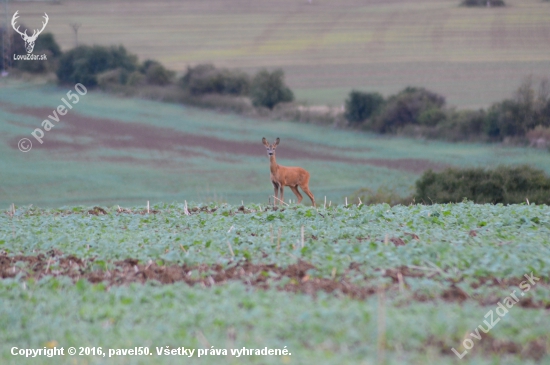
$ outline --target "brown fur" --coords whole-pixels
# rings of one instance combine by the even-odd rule
[[[287,167],[277,164],[275,154],[275,150],[281,140],[277,138],[274,144],[270,145],[265,138],[262,138],[262,142],[266,148],[270,159],[271,180],[274,187],[274,192],[275,196],[274,205],[276,205],[279,200],[284,202],[284,186],[289,186],[298,199],[299,204],[302,200],[302,196],[297,188],[300,187],[303,191],[311,200],[314,207],[316,206],[314,197],[309,188],[309,181],[310,175],[308,171],[300,167]],[[280,199],[278,196],[280,191]]]

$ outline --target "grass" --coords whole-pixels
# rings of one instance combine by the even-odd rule
[[[426,87],[446,96],[450,104],[470,108],[484,107],[509,96],[525,76],[532,74],[535,78],[546,76],[550,53],[546,45],[550,27],[548,4],[539,0],[508,0],[506,8],[461,8],[458,0],[372,1],[347,0],[337,2],[314,0],[311,5],[306,1],[273,1],[216,0],[180,2],[166,1],[86,1],[86,11],[82,11],[82,1],[68,0],[58,5],[17,3],[23,21],[30,26],[40,25],[41,13],[47,12],[51,20],[47,30],[54,33],[65,50],[74,46],[74,36],[68,23],[80,22],[79,42],[89,44],[122,44],[142,58],[158,59],[172,69],[183,72],[187,66],[206,62],[253,71],[261,67],[281,67],[285,70],[288,82],[299,98],[315,103],[342,104],[349,91],[354,88],[391,94],[411,85]],[[10,17],[16,6],[10,5]]]
[[[529,163],[550,173],[550,165],[546,152],[527,148],[513,148],[481,144],[454,144],[397,138],[386,138],[372,134],[338,130],[304,124],[247,119],[234,115],[222,114],[171,104],[116,97],[91,91],[49,132],[45,133],[43,149],[30,134],[61,101],[68,89],[44,85],[35,85],[4,80],[0,89],[0,129],[2,134],[0,148],[3,158],[0,162],[0,206],[18,205],[55,206],[74,204],[141,205],[147,202],[196,201],[258,202],[266,203],[273,190],[269,180],[268,161],[260,139],[264,136],[271,139],[279,136],[282,141],[277,154],[279,164],[301,166],[309,170],[312,176],[310,186],[319,203],[326,196],[329,201],[343,203],[345,197],[364,187],[376,190],[382,186],[389,187],[404,195],[410,192],[421,171],[408,169],[408,162],[389,168],[368,161],[380,161],[384,164],[397,159],[414,159],[426,163],[459,166],[487,166]],[[152,133],[159,129],[180,133],[182,140],[176,147],[164,146],[155,135],[137,137],[133,122],[150,127]],[[128,123],[129,134],[125,135],[125,124],[113,125],[123,131],[113,140],[101,141],[110,136],[93,134],[102,123]],[[189,155],[179,153],[177,149],[186,147],[183,141],[188,135],[215,138],[215,144],[189,147]],[[24,137],[32,139],[35,145],[29,153],[22,153],[17,148],[17,141]],[[82,143],[87,149],[53,148],[53,143]],[[216,144],[236,142],[235,151]],[[149,139],[156,145],[153,149],[139,145]],[[77,135],[67,133],[82,120]],[[251,145],[249,153],[237,146],[241,143]],[[122,149],[117,144],[127,140],[131,143]],[[286,188],[286,199],[295,198]],[[324,160],[328,153],[334,160]]]

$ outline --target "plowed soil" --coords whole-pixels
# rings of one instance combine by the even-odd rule
[[[352,297],[361,300],[375,294],[380,290],[391,291],[408,291],[406,280],[412,277],[422,277],[428,275],[425,271],[403,267],[381,271],[383,276],[391,278],[393,283],[382,288],[378,287],[367,277],[361,285],[349,282],[348,274],[360,272],[360,265],[353,264],[342,274],[329,278],[311,277],[311,271],[315,270],[315,266],[301,260],[287,267],[280,267],[274,264],[253,264],[249,262],[238,262],[228,267],[217,265],[201,265],[197,266],[177,265],[160,266],[153,262],[143,263],[131,258],[106,264],[102,262],[101,267],[92,260],[84,260],[71,255],[66,256],[55,249],[45,254],[30,256],[0,254],[0,279],[13,278],[19,275],[26,279],[31,278],[38,279],[48,276],[66,276],[76,281],[86,279],[93,283],[104,282],[107,286],[143,283],[152,280],[165,284],[184,282],[190,285],[200,285],[206,287],[223,284],[232,281],[239,281],[245,284],[262,289],[273,287],[284,291],[314,295],[319,291]],[[440,295],[443,300],[461,302],[468,299],[475,300],[484,305],[494,305],[503,298],[497,297],[472,298],[455,284],[450,282],[449,288]],[[485,278],[480,280],[481,284],[506,288],[519,285],[524,278],[503,280],[495,278]],[[526,308],[550,308],[550,305],[524,298],[517,304]],[[416,293],[412,293],[414,300],[425,301],[432,299]],[[537,285],[549,285],[537,281]]]

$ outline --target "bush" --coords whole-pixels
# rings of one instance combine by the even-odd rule
[[[124,85],[128,83],[129,78],[130,74],[126,69],[118,68],[113,70],[109,70],[101,73],[96,76],[98,86],[103,89],[107,89],[111,86],[116,85]]]
[[[123,46],[116,47],[116,46],[107,47],[101,46],[89,46],[83,45],[72,49],[64,54],[60,60],[57,75],[60,83],[69,83],[67,84],[81,83],[88,87],[92,87],[98,84],[97,75],[108,70],[122,69],[121,74],[128,74],[137,69],[137,56],[128,53]]]
[[[128,75],[128,78],[126,84],[133,87],[146,85],[147,81],[145,75],[142,73],[138,71],[134,71]]]
[[[490,137],[501,139],[508,136],[520,136],[524,134],[525,130],[522,124],[523,120],[522,115],[522,111],[520,105],[512,100],[505,100],[503,101],[492,105],[488,112],[484,125],[486,134]]]
[[[246,73],[236,70],[234,71],[226,69],[217,69],[214,65],[208,64],[201,64],[194,67],[189,67],[186,74],[180,79],[180,86],[188,91],[193,95],[197,96],[207,94],[223,94],[239,96],[248,95],[250,87],[250,78]]]
[[[234,71],[223,69],[220,72],[220,76],[222,87],[222,94],[226,94],[240,96],[248,95],[250,91],[251,83],[250,76],[244,72],[236,70]]]
[[[409,124],[420,124],[420,116],[424,113],[424,122],[433,123],[433,118],[441,118],[442,114],[438,116],[438,111],[444,107],[445,103],[444,97],[423,88],[408,87],[396,95],[390,97],[385,104],[380,113],[368,126],[372,130],[383,133],[396,132]]]
[[[488,136],[501,140],[507,137],[521,137],[525,136],[527,132],[533,129],[538,125],[545,127],[550,127],[550,85],[547,79],[541,80],[537,93],[534,88],[532,80],[529,76],[517,90],[513,99],[508,99],[492,105],[487,114],[484,124],[484,129]]]
[[[505,6],[505,2],[502,0],[463,0],[461,4],[463,6],[474,7],[478,7],[497,6],[495,7],[501,6]]]
[[[438,173],[428,170],[416,183],[415,201],[429,203],[456,203],[467,199],[476,203],[492,203],[515,204],[524,202],[528,199],[539,204],[550,204],[550,179],[543,171],[526,165],[512,167],[500,166],[493,170],[487,170],[480,168],[468,168],[462,169],[450,168]]]
[[[475,111],[471,110],[455,111],[453,110],[448,112],[446,118],[438,125],[439,129],[440,137],[443,138],[454,141],[467,140],[476,140],[483,139],[483,127],[486,116],[486,112],[482,110]]]
[[[345,103],[345,118],[351,123],[361,123],[379,111],[384,103],[384,99],[382,95],[378,93],[367,93],[354,90],[350,92],[349,96]]]
[[[146,78],[146,82],[151,85],[155,85],[164,86],[170,84],[175,76],[175,72],[166,69],[162,64],[158,63],[154,64],[147,68],[147,70],[145,74]]]
[[[421,125],[431,127],[435,126],[441,123],[446,119],[447,115],[444,110],[438,107],[432,107],[421,112],[418,118],[418,123]]]
[[[251,87],[250,96],[254,106],[262,106],[271,109],[280,102],[289,102],[294,100],[294,96],[291,90],[284,84],[284,73],[280,68],[271,73],[266,70],[261,70],[254,76]]]

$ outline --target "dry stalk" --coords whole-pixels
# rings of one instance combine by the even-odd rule
[[[385,315],[386,317],[385,308],[385,291],[383,287],[379,287],[378,290],[378,326],[377,349],[377,364],[384,364],[385,360],[386,334],[386,326]]]

